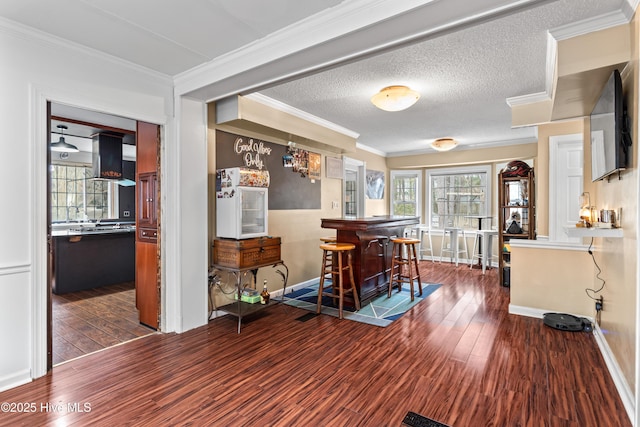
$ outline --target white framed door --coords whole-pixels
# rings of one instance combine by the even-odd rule
[[[564,227],[574,227],[579,218],[579,197],[583,191],[584,164],[583,160],[584,143],[582,134],[573,134],[569,135],[553,136],[549,138],[549,171],[550,175],[549,184],[549,241],[579,243],[580,238],[569,238],[564,231]]]
[[[365,216],[365,162],[345,157],[344,159],[343,182],[343,212],[345,217],[354,218],[361,218]]]

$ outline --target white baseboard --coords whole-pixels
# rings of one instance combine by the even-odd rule
[[[601,330],[599,325],[595,324],[594,331],[594,336],[605,362],[620,396],[628,416],[633,426],[634,423],[635,411],[635,397],[633,392],[625,378],[622,371]]]
[[[635,411],[635,397],[633,391],[629,386],[617,361],[606,340],[599,326],[592,318],[586,317],[594,325],[593,334],[596,342],[624,406],[628,416],[632,424],[634,423]],[[509,304],[509,313],[512,314],[543,319],[544,313],[553,312],[552,310],[544,310],[528,307],[518,306]]]
[[[294,291],[319,282],[319,277],[315,277],[317,278],[310,279],[306,281],[300,282],[294,285],[286,287],[286,293],[290,293]],[[283,289],[279,289],[272,292],[271,293],[272,296],[281,296],[283,293]]]
[[[22,385],[30,382],[34,379],[31,378],[30,371],[27,369],[11,375],[0,378],[0,392]]]

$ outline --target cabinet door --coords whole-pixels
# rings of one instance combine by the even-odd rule
[[[138,204],[137,208],[138,216],[138,227],[154,227],[157,223],[157,215],[156,211],[157,207],[156,201],[157,173],[144,173],[139,174],[138,185]]]
[[[139,316],[140,322],[155,329],[158,329],[159,305],[158,264],[157,245],[153,243],[140,242],[136,242],[136,306],[139,312]]]

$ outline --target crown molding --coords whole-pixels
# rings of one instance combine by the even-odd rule
[[[359,133],[357,133],[334,123],[318,117],[306,112],[266,96],[259,93],[254,93],[243,96],[249,100],[250,99],[270,107],[287,113],[323,127],[327,128],[355,139],[359,138]]]
[[[547,101],[551,99],[547,91],[541,92],[507,98],[506,101],[507,105],[511,107]]]
[[[546,101],[553,99],[555,95],[555,86],[557,66],[557,54],[558,42],[564,40],[621,25],[629,24],[631,17],[622,10],[617,10],[606,14],[576,22],[555,28],[548,31],[547,40],[546,71],[545,91],[526,95],[511,97],[506,99],[507,104],[511,107]],[[622,3],[628,5],[630,1],[636,3],[636,7],[640,0],[628,0]]]
[[[118,66],[124,67],[136,72],[141,73],[158,80],[164,84],[172,85],[173,81],[171,76],[156,71],[139,65],[115,56],[103,52],[65,39],[1,17],[0,18],[0,32],[16,38],[35,43],[47,49],[58,49],[63,48],[71,50],[80,54],[111,63]]]
[[[534,136],[528,138],[524,138],[509,140],[463,144],[458,145],[454,150],[448,152],[458,151],[477,150],[500,147],[538,143],[537,134],[537,128]],[[380,154],[390,158],[411,156],[429,154],[436,154],[442,153],[426,145],[423,149],[382,154]]]
[[[356,149],[365,151],[384,157],[389,157],[388,153],[384,152],[384,151],[367,146],[358,142],[356,142]]]
[[[557,41],[564,40],[624,24],[628,24],[630,20],[623,12],[622,10],[618,10],[602,15],[580,21],[555,28],[556,29],[549,30],[549,34]]]

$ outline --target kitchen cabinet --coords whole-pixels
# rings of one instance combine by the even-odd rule
[[[158,219],[157,212],[158,208],[157,201],[157,189],[158,185],[157,178],[157,173],[153,172],[140,173],[137,182],[137,189],[138,193],[137,198],[138,203],[136,207],[137,217],[138,240],[149,242],[153,242],[157,241],[157,225]]]
[[[136,136],[136,273],[136,306],[139,312],[140,322],[155,329],[159,328],[160,308],[159,235],[160,219],[159,214],[160,184],[158,172],[159,126],[138,121]]]
[[[499,263],[499,283],[504,286],[510,286],[511,269],[510,262],[510,247],[509,242],[513,239],[536,239],[535,220],[535,191],[534,170],[522,161],[514,161],[509,163],[499,175],[498,191],[499,195],[498,205],[499,248],[500,252]]]
[[[66,231],[54,232],[52,236],[53,252],[53,276],[52,291],[56,294],[62,294],[101,287],[114,284],[133,281],[135,277],[135,235],[132,227],[112,230],[85,232]]]
[[[136,246],[136,306],[139,311],[139,319],[141,323],[158,330],[159,322],[159,298],[158,261],[157,244],[137,241]]]

